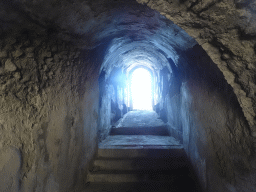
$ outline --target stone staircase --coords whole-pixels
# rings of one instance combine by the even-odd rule
[[[190,169],[189,162],[185,153],[182,145],[172,137],[168,136],[146,135],[114,135],[108,137],[106,140],[99,144],[98,155],[88,176],[88,186],[87,191],[101,191],[114,192],[153,191],[199,191],[196,186]]]
[[[151,111],[132,111],[125,115],[116,128],[112,128],[109,136],[103,141],[99,143],[97,156],[88,175],[87,182],[86,192],[168,192],[200,192],[199,188],[187,157],[183,147],[176,139],[170,136],[164,123],[158,118],[156,113]]]
[[[120,149],[109,149],[103,148],[99,149],[97,158],[94,162],[93,168],[89,175],[88,182],[134,182],[163,181],[163,180],[167,181],[171,179],[172,175],[169,171],[173,169],[177,169],[179,167],[184,167],[186,164],[186,159],[183,158],[183,148],[179,146],[163,149],[155,149],[152,147],[145,149],[135,148],[129,147],[130,148]],[[169,160],[172,159],[172,161]]]

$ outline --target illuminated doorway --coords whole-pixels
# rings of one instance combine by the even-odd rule
[[[152,110],[152,77],[151,73],[147,70],[143,68],[138,68],[134,70],[131,77],[131,92],[132,98],[133,110]]]

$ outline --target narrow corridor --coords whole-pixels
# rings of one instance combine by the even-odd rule
[[[196,182],[195,177],[182,145],[178,140],[168,135],[164,122],[158,118],[158,115],[153,111],[130,111],[118,122],[116,127],[112,129],[111,134],[99,144],[98,153],[97,157],[94,161],[93,166],[89,173],[87,187],[85,192],[142,192],[146,191],[157,192],[182,192],[180,191],[196,192],[200,191]],[[147,132],[147,127],[150,130]],[[130,128],[134,131],[129,131]]]
[[[1,0],[0,5],[0,173],[0,192],[27,192],[138,191],[198,191],[191,165],[196,174],[203,192],[256,192],[256,0],[138,0]],[[135,110],[152,110],[156,111],[139,111]]]

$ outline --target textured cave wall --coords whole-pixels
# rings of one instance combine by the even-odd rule
[[[99,86],[102,88],[100,96],[100,106],[99,104],[100,110],[100,119],[99,117],[100,124],[98,133],[99,139],[99,141],[103,140],[108,135],[111,128],[112,127],[111,122],[112,119],[114,115],[112,114],[111,107],[112,102],[115,97],[115,93],[113,85],[103,83],[103,85]]]
[[[127,86],[125,77],[119,68],[117,71],[113,70],[108,78],[105,77],[105,71],[103,70],[99,78],[100,98],[99,105],[100,109],[99,126],[98,135],[99,141],[100,141],[106,138],[106,137],[109,133],[112,127],[116,125],[117,121],[126,113],[127,113],[127,104],[126,99],[127,101],[127,95],[125,91],[126,86]]]
[[[158,11],[183,29],[200,44],[223,73],[228,83],[232,86],[249,124],[255,135],[255,118],[256,114],[255,109],[255,47],[256,41],[255,37],[256,31],[255,21],[256,15],[255,1],[249,0],[222,0],[224,1],[210,0],[199,1],[191,0],[156,0],[137,0],[137,2],[148,5],[151,8]],[[32,1],[22,0],[10,1],[5,0],[1,2],[1,9],[0,14],[3,19],[0,23],[0,32],[15,25],[28,25],[32,22],[44,28],[50,28],[59,32],[59,37],[70,40],[83,47],[92,48],[100,44],[104,40],[113,38],[116,36],[126,36],[133,40],[137,40],[153,38],[155,40],[162,40],[154,35],[156,30],[162,26],[161,22],[163,19],[159,17],[155,17],[156,13],[137,4],[136,1],[116,1],[114,0],[86,1],[75,0],[71,1]],[[167,44],[177,45],[175,41],[180,40],[174,29],[174,35],[167,35],[164,42],[156,45],[167,48],[169,57],[176,57],[169,48]],[[122,20],[116,20],[117,16]],[[189,47],[189,43],[184,45]],[[129,21],[137,21],[134,23]]]
[[[192,158],[194,164],[198,164],[197,172],[206,172],[207,187],[210,191],[212,186],[216,191],[255,191],[255,161],[255,157],[251,157],[253,162],[246,163],[250,156],[243,137],[248,139],[248,135],[253,137],[251,140],[253,144],[252,148],[255,154],[256,142],[256,96],[255,92],[256,88],[256,56],[255,52],[256,38],[255,13],[256,9],[256,5],[255,1],[244,1],[239,0],[231,1],[227,0],[221,1],[211,0],[199,1],[187,0],[183,1],[175,0],[169,1],[161,0],[157,1],[147,0],[137,0],[137,2],[146,4],[153,9],[157,10],[184,30],[199,43],[223,74],[225,79],[232,88],[231,91],[226,92],[227,95],[224,102],[211,105],[211,101],[215,101],[217,97],[221,100],[226,97],[221,97],[217,94],[214,98],[206,92],[202,91],[197,87],[207,87],[202,83],[191,83],[183,84],[182,90],[183,95],[172,97],[170,102],[177,108],[182,105],[189,111],[187,115],[182,114],[184,118],[177,122],[177,127],[183,122],[181,128],[176,128],[172,130],[178,137],[182,131],[186,133],[186,130],[192,135],[189,143],[200,141],[200,139],[207,138],[211,138],[196,145],[199,149],[194,146],[194,151],[202,151],[201,146],[208,145],[207,150],[211,152],[212,161],[207,158],[202,158],[202,153],[194,154]],[[222,115],[220,123],[213,129],[202,131],[200,127],[206,128],[213,123],[209,116],[202,115],[202,123],[204,118],[209,121],[209,125],[206,124],[199,126],[195,117],[198,113],[200,109],[208,111],[199,104],[195,105],[196,100],[199,100],[198,103],[209,100],[205,104],[214,111],[218,111]],[[235,109],[240,108],[234,106],[227,97],[234,92],[241,107],[243,115]],[[214,183],[221,174],[220,180],[225,177],[225,181],[230,180],[225,184],[219,185]],[[222,114],[221,109],[227,112],[227,106],[235,112],[231,113]],[[186,97],[196,98],[195,102],[188,102]],[[185,129],[187,124],[191,123],[190,129]],[[228,129],[230,122],[236,123]],[[219,169],[222,171],[212,171],[215,163],[215,170]],[[244,115],[248,123],[241,119]],[[192,90],[197,89],[201,96]],[[209,178],[211,170],[212,176],[216,179]],[[227,114],[233,114],[233,117],[228,117]],[[203,163],[206,163],[206,169],[204,169]],[[196,137],[195,133],[202,134]],[[233,107],[230,107],[226,104],[229,103]],[[248,132],[247,131],[247,123],[249,127]],[[233,130],[236,130],[234,137]],[[184,120],[189,122],[184,124]],[[241,168],[241,172],[236,170]],[[217,186],[221,187],[218,189],[215,188]],[[203,182],[204,176],[201,176]],[[224,123],[226,119],[228,123]],[[186,143],[184,137],[184,145]],[[234,171],[229,170],[234,169]]]
[[[143,39],[157,41],[163,39],[165,43],[149,44],[145,46],[165,48],[168,52],[168,59],[174,57],[174,63],[178,59],[174,50],[179,49],[179,42],[173,50],[166,44],[176,45],[176,39],[182,40],[184,33],[179,31],[173,24],[167,27],[174,29],[169,33],[162,32],[160,37],[154,33],[162,26],[163,18],[156,19],[150,24],[150,18],[154,18],[155,12],[141,11],[134,2],[109,0],[91,1],[70,0],[56,1],[49,0],[45,1],[5,0],[0,2],[0,31],[1,37],[0,46],[1,110],[0,142],[2,163],[0,163],[1,176],[8,185],[0,185],[14,189],[19,187],[19,178],[21,178],[21,186],[24,190],[53,191],[62,186],[67,187],[73,185],[72,173],[81,168],[86,169],[87,163],[93,153],[95,143],[97,120],[97,78],[92,72],[93,68],[85,67],[82,71],[79,66],[87,63],[86,56],[82,58],[78,57],[75,49],[73,56],[72,46],[51,40],[47,40],[46,36],[38,37],[36,33],[31,38],[22,37],[8,38],[1,33],[16,26],[42,31],[48,28],[49,33],[59,32],[58,37],[62,39],[71,40],[78,46],[94,49],[98,44],[104,44],[116,36],[125,38],[129,37],[128,42]],[[200,44],[223,74],[227,82],[234,89],[222,90],[212,89],[203,81],[186,76],[189,71],[183,70],[185,77],[182,81],[178,79],[179,74],[172,79],[171,86],[172,91],[165,101],[169,107],[167,117],[170,124],[172,133],[178,137],[183,136],[182,131],[190,136],[184,135],[184,145],[191,144],[187,151],[193,161],[198,173],[206,173],[201,175],[203,186],[206,177],[206,187],[217,187],[213,182],[224,179],[223,183],[218,190],[226,191],[225,187],[232,191],[253,191],[253,185],[248,178],[254,179],[252,162],[247,163],[250,156],[243,138],[250,138],[246,131],[249,123],[249,135],[253,136],[254,150],[256,146],[255,105],[256,75],[255,62],[255,1],[233,0],[225,0],[221,1],[211,0],[196,1],[192,0],[136,0],[158,11],[183,29]],[[59,171],[68,163],[73,151],[78,162],[82,162],[79,167],[72,162],[65,172]],[[211,116],[216,120],[221,118],[220,123],[209,132],[207,126],[212,124]],[[239,111],[239,106],[230,101],[236,101],[231,93],[234,91],[243,112]],[[224,117],[219,117],[217,107],[225,111]],[[231,126],[224,123],[223,119],[236,124]],[[179,62],[179,68],[185,69],[183,62]],[[80,151],[84,156],[79,157],[75,151]],[[65,176],[70,174],[71,180],[65,180]],[[248,170],[244,165],[239,172],[240,164],[249,166]],[[189,43],[185,43],[182,47],[184,51]],[[72,146],[80,146],[84,146],[73,150]],[[133,9],[126,10],[130,5],[134,5]],[[195,98],[194,102],[189,102],[189,98]],[[234,163],[242,157],[241,163]],[[243,188],[241,179],[246,181]],[[204,111],[212,115],[204,116]],[[116,21],[116,17],[125,19]],[[78,135],[78,139],[73,139],[74,135]],[[143,20],[135,20],[142,16]],[[112,111],[108,109],[110,118]],[[122,11],[124,17],[119,17]],[[202,100],[205,106],[200,105]],[[234,107],[227,108],[228,104]],[[201,119],[204,125],[199,124]],[[244,114],[247,124],[243,119]],[[68,127],[74,127],[71,131]],[[217,103],[215,107],[213,100]],[[180,85],[183,81],[182,89]],[[178,119],[182,115],[183,119]],[[207,139],[201,142],[203,138]]]
[[[231,86],[226,81],[223,75],[217,67],[198,45],[184,54],[189,66],[186,70],[175,75],[180,77],[180,83],[178,82],[180,89],[175,89],[174,84],[169,91],[168,106],[168,120],[173,134],[177,137],[183,137],[183,145],[196,171],[202,186],[205,191],[255,191],[256,184],[255,179],[256,174],[255,157],[253,149],[253,139],[250,133],[250,127],[244,116],[241,108],[233,91]]]
[[[72,45],[66,42],[61,41],[44,33],[37,33],[24,30],[20,31],[2,33],[0,41],[0,134],[0,191],[59,191],[69,191],[79,182],[83,180],[90,161],[95,153],[97,132],[98,114],[98,70],[86,58],[88,56],[86,51],[81,52]]]
[[[200,44],[207,53],[222,72],[226,80],[232,87],[244,112],[246,118],[249,123],[253,135],[255,136],[256,128],[256,96],[255,92],[256,88],[256,66],[255,62],[256,58],[255,50],[256,40],[256,1],[235,0],[233,1],[225,0],[221,1],[213,0],[196,1],[192,0],[186,0],[182,1],[176,0],[169,1],[163,0],[154,1],[150,0],[137,0],[137,2],[148,5],[149,7],[158,11],[183,29]]]
[[[170,74],[170,72],[167,67],[165,67],[159,71],[159,80],[157,77],[157,89],[158,89],[155,95],[157,98],[157,103],[154,107],[154,109],[158,114],[161,119],[166,123],[168,122],[168,116],[171,116],[171,114],[168,115],[167,108],[167,103],[166,99],[168,98],[167,95],[169,91],[170,85],[170,77],[174,75],[172,74]],[[171,122],[170,120],[169,122]]]

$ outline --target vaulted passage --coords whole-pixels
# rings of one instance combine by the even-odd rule
[[[161,190],[166,191],[184,191],[184,186],[177,183],[183,180],[190,184],[191,191],[228,191],[233,192],[256,191],[256,160],[255,156],[256,140],[256,70],[255,65],[256,53],[255,1],[210,1],[175,0],[171,1],[159,0],[155,1],[137,0],[74,0],[52,1],[2,0],[0,6],[0,191],[44,192],[55,191],[113,191],[112,184],[120,191],[157,191],[161,182],[166,183]],[[151,167],[145,167],[145,161],[151,162]],[[152,169],[154,174],[144,174],[143,170],[147,172]],[[147,187],[137,184],[146,181]],[[143,71],[148,75],[142,77]],[[174,170],[174,165],[180,168]],[[179,159],[184,163],[178,164]],[[156,168],[157,164],[164,165]],[[127,180],[134,184],[129,185]]]

